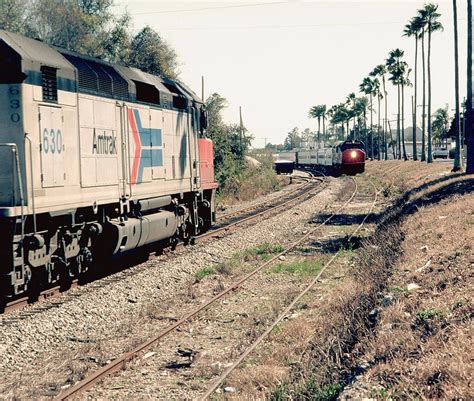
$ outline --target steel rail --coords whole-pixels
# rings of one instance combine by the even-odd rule
[[[215,229],[212,229],[194,238],[196,242],[201,242],[209,238],[211,238],[230,231],[230,230],[250,221],[255,220],[263,216],[279,209],[292,203],[297,202],[306,196],[313,196],[314,194],[308,193],[306,190],[314,184],[318,180],[311,180],[306,184],[291,193],[300,192],[302,193],[286,201],[277,204],[238,220],[230,222],[222,226]],[[68,288],[63,290],[60,287],[56,286],[43,290],[38,296],[38,300],[33,302],[27,297],[20,298],[12,301],[6,304],[3,311],[0,314],[6,315],[14,311],[23,309],[29,305],[33,305],[58,296],[70,290],[72,288]],[[75,287],[79,285],[77,278],[73,283],[71,287]],[[177,245],[181,247],[185,244],[181,242]],[[320,186],[324,181],[319,181]],[[245,212],[240,213],[245,215]],[[320,187],[318,186],[312,189]]]
[[[249,212],[253,210],[265,207],[268,205],[272,206],[274,203],[278,202],[278,197],[277,199],[264,201],[255,205],[240,209],[235,211],[220,215],[217,220],[217,222],[224,221],[231,219],[235,217]],[[298,186],[293,190],[286,193],[281,194],[281,198],[286,198],[295,194],[301,191],[307,184],[302,186]],[[320,177],[314,177],[311,175],[307,177],[297,176],[293,177],[293,178],[302,180],[307,182],[307,183],[313,179],[317,179]],[[312,173],[305,171],[305,173],[312,174]]]
[[[357,182],[353,177],[351,177],[355,185],[355,189],[348,200],[344,204],[317,226],[312,229],[298,240],[294,242],[284,250],[250,272],[226,289],[206,301],[186,314],[181,318],[145,342],[139,345],[132,350],[123,354],[115,360],[104,366],[58,395],[54,400],[65,400],[70,399],[76,396],[90,388],[96,383],[118,370],[122,369],[125,365],[139,354],[152,346],[167,335],[206,309],[217,301],[238,288],[245,282],[275,261],[295,248],[328,222],[348,205],[356,195],[358,187]]]
[[[200,235],[195,238],[197,241],[201,241],[210,237],[213,237],[223,232],[227,232],[232,229],[250,221],[255,220],[265,215],[280,209],[291,204],[299,201],[305,197],[311,197],[315,195],[314,193],[303,191],[312,185],[315,181],[311,181],[306,185],[302,188],[300,188],[301,194],[288,200],[278,204],[270,207],[251,215],[230,223],[218,228],[210,230]],[[318,188],[324,181],[320,181],[318,186],[313,189]]]
[[[311,290],[325,271],[334,261],[338,257],[342,250],[341,246],[338,251],[332,257],[323,267],[315,277],[293,300],[284,310],[262,334],[243,352],[231,366],[227,368],[224,372],[212,385],[201,398],[201,400],[207,400],[224,381],[240,364],[272,331],[278,323],[282,321],[301,299],[305,295]],[[365,223],[367,219],[372,213],[377,201],[378,196],[378,192],[374,184],[371,182],[374,189],[374,194],[375,194],[373,202],[369,210],[362,221],[347,239],[347,244],[351,240],[356,233],[360,230]]]

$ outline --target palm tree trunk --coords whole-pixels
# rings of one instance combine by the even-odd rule
[[[395,147],[393,139],[391,127],[390,122],[391,121],[387,120],[388,126],[388,130],[390,134],[390,140],[392,148],[393,159],[396,159],[396,154]]]
[[[401,101],[400,94],[400,84],[397,84],[397,100],[398,104],[397,115],[397,157],[400,161],[401,157],[401,144],[400,125],[400,99]]]
[[[459,171],[461,168],[461,151],[460,128],[460,124],[459,115],[460,111],[459,104],[459,67],[458,44],[458,36],[457,13],[457,7],[456,0],[453,0],[453,9],[454,31],[454,47],[455,69],[455,114],[454,118],[455,134],[456,147],[455,152],[455,156],[453,166],[453,171]]]
[[[472,106],[473,96],[472,66],[472,50],[473,40],[472,31],[473,27],[472,14],[472,0],[467,0],[468,31],[467,58],[467,86],[466,109],[466,114],[467,114],[465,135],[467,143],[467,154],[466,173],[470,174],[474,173],[474,132],[473,121],[474,119]]]
[[[417,159],[417,147],[416,134],[417,128],[416,129],[417,116],[417,68],[418,46],[418,38],[415,33],[415,54],[414,77],[414,105],[412,101],[413,109],[413,129],[412,133],[413,147],[412,153],[413,155],[413,160],[416,161]]]
[[[321,117],[319,115],[318,117],[318,130],[317,137],[318,145],[317,147],[319,150],[320,146],[320,121]]]
[[[430,66],[431,60],[430,61],[431,51],[431,29],[432,28],[428,27],[428,44],[427,67],[427,72],[428,94],[428,102],[427,125],[427,131],[428,135],[427,140],[427,162],[431,164],[433,160],[432,157],[432,145],[431,140],[432,142],[431,123],[431,64]]]
[[[386,88],[385,75],[383,75],[382,80],[383,80],[384,100],[384,109],[385,114],[384,125],[384,159],[387,160],[388,158],[387,134],[388,122],[388,116],[387,118],[388,110],[388,104],[387,93]]]
[[[426,132],[425,127],[426,116],[425,109],[425,105],[426,101],[425,96],[426,96],[425,69],[425,62],[424,39],[424,30],[423,28],[422,35],[422,80],[423,84],[422,109],[422,142],[421,161],[425,161],[426,159],[426,152],[425,147],[426,149],[425,136]]]
[[[402,139],[401,137],[402,142],[403,158],[406,162],[407,161],[406,148],[405,144],[404,117],[404,86],[405,85],[401,84],[402,103],[401,110],[401,131]]]
[[[377,130],[378,136],[377,134],[378,146],[378,154],[377,156],[378,160],[381,160],[381,143],[380,126],[381,128],[380,119],[381,119],[380,112],[380,108],[381,104],[380,99],[380,93],[379,91],[377,95],[378,101],[378,116],[377,114],[378,120]]]
[[[323,139],[325,142],[327,138],[326,137],[325,121],[325,117],[326,118],[324,114],[322,119],[323,123]]]
[[[374,156],[373,143],[373,96],[371,92],[370,97],[370,144],[371,142],[370,151],[371,158],[373,161]]]

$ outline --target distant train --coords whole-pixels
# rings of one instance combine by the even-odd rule
[[[327,148],[289,151],[280,153],[278,159],[275,163],[275,170],[278,174],[292,172],[293,168],[304,168],[309,167],[318,168],[328,174],[333,174],[337,175],[341,174],[354,175],[365,171],[365,163],[366,155],[363,142],[346,140],[340,143],[334,148]]]

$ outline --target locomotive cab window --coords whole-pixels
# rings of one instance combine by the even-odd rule
[[[44,66],[41,67],[42,77],[42,85],[43,101],[47,102],[56,103],[58,99],[57,86],[57,69],[52,67]]]

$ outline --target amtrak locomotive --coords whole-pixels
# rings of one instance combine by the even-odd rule
[[[217,185],[214,178],[212,141],[203,136],[206,120],[202,100],[183,84],[146,73],[137,69],[124,67],[49,46],[41,42],[0,30],[0,289],[0,294],[5,300],[23,293],[35,293],[44,286],[66,282],[87,272],[96,260],[122,254],[143,246],[160,242],[174,244],[180,240],[187,242],[194,236],[208,229],[215,220],[215,197]]]

